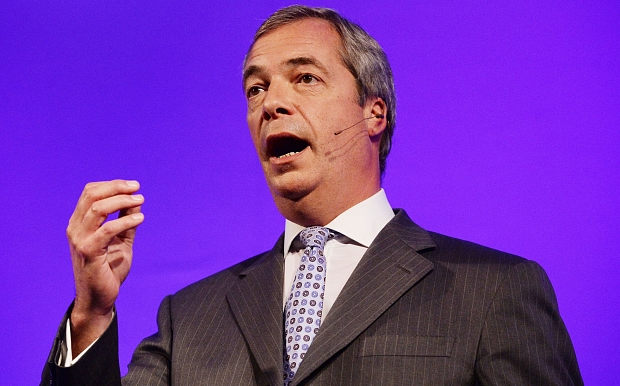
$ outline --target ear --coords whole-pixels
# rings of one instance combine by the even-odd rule
[[[380,136],[385,129],[387,125],[387,108],[385,103],[382,98],[374,97],[366,102],[364,109],[364,116],[369,118],[366,122],[368,133],[370,137],[375,137]]]

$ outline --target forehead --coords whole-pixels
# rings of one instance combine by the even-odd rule
[[[341,39],[337,32],[330,23],[324,20],[313,18],[308,18],[278,27],[257,39],[247,56],[244,72],[251,67],[259,67],[264,68],[286,64],[290,60],[296,58],[310,58],[314,59],[327,67],[342,64],[340,59]]]

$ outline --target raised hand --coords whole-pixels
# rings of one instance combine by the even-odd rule
[[[94,182],[86,185],[69,222],[67,230],[75,281],[76,293],[75,303],[71,315],[72,349],[74,357],[85,349],[105,331],[112,317],[114,303],[118,295],[120,286],[128,275],[132,260],[132,249],[137,226],[143,222],[144,217],[140,210],[144,200],[143,196],[135,193],[139,188],[137,181],[114,180],[103,182]],[[119,218],[105,222],[108,216],[118,210]]]

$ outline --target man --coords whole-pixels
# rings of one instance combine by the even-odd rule
[[[543,270],[535,262],[423,230],[412,222],[403,210],[392,211],[380,184],[395,122],[395,102],[391,70],[379,45],[361,29],[330,10],[294,6],[277,11],[260,28],[244,62],[243,83],[248,105],[247,121],[269,188],[279,210],[287,220],[285,232],[272,249],[187,287],[163,300],[158,316],[158,333],[144,340],[136,350],[123,385],[459,385],[532,384],[559,385],[582,384],[570,338],[559,315],[553,290]],[[117,328],[114,302],[130,268],[135,229],[144,219],[139,209],[144,200],[133,180],[87,184],[67,228],[76,282],[76,298],[59,331],[41,383],[93,385],[120,384],[117,351]],[[106,215],[120,210],[119,219],[104,223]]]

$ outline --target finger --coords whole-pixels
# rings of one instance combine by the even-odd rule
[[[93,249],[88,251],[83,251],[85,256],[95,256],[104,254],[107,248],[115,237],[124,232],[131,230],[135,233],[135,228],[144,221],[144,215],[141,213],[135,213],[108,222],[102,225],[97,231],[93,233],[88,244]]]
[[[117,211],[121,211],[138,206],[142,205],[144,201],[144,197],[140,194],[135,195],[118,195],[110,197],[94,202],[85,215],[80,225],[81,231],[89,233],[95,231],[106,219],[108,215]]]
[[[81,220],[90,208],[93,203],[100,200],[120,194],[131,194],[137,191],[140,186],[137,181],[129,180],[114,180],[110,181],[87,183],[79,199],[73,214],[72,216],[72,220]]]
[[[119,218],[130,215],[136,214],[140,214],[141,212],[141,205],[139,206],[132,207],[125,209],[121,210],[119,213]],[[127,230],[123,233],[122,234],[122,238],[131,239],[135,237],[136,230],[136,226]],[[118,236],[121,237],[121,235]]]
[[[139,213],[141,212],[141,205],[139,206],[131,207],[120,211],[119,216],[120,217],[130,214]]]

